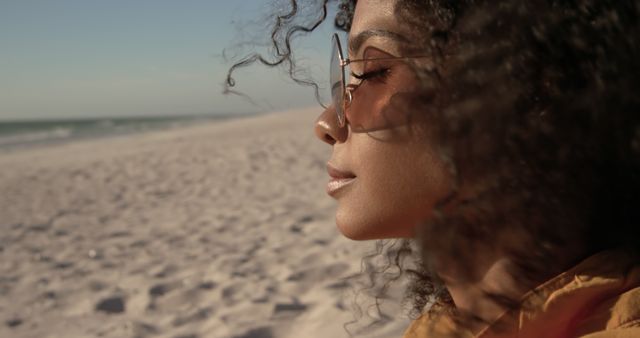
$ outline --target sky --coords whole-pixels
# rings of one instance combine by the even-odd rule
[[[257,66],[240,70],[237,76],[237,89],[249,95],[254,103],[241,97],[222,94],[227,69],[233,63],[222,56],[243,56],[255,45],[238,43],[266,36],[264,16],[277,12],[285,12],[287,1],[261,0],[224,1],[209,0],[0,0],[0,120],[83,118],[114,116],[152,116],[243,113],[264,112],[317,105],[312,89],[296,85],[280,70]],[[330,36],[333,31],[330,20],[311,35],[299,37],[295,45],[300,60],[319,83],[324,83],[328,67]]]

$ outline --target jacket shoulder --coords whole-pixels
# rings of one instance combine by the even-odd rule
[[[592,332],[579,336],[582,338],[613,338],[640,337],[640,287],[636,287],[623,293],[618,296],[603,303],[594,310],[584,323],[581,332]]]

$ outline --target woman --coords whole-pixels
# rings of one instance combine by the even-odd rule
[[[334,39],[331,83],[333,102],[318,118],[314,132],[334,149],[327,165],[330,180],[326,191],[339,202],[335,221],[343,235],[353,239],[405,238],[419,244],[420,269],[404,269],[414,280],[409,292],[421,314],[406,332],[405,337],[640,337],[640,262],[638,254],[638,216],[634,212],[640,205],[640,84],[640,39],[638,23],[640,1],[513,1],[361,0],[343,2],[335,24],[349,33],[344,51],[339,36]],[[275,32],[313,30],[323,18],[307,26],[285,25],[297,12],[295,0],[292,13],[279,17]],[[257,60],[272,64],[291,63],[291,55],[273,35],[278,58],[272,63],[255,56],[237,64],[241,66]],[[284,47],[292,34],[284,34]]]

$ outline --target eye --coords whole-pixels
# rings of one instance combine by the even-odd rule
[[[353,72],[351,72],[351,76],[361,81],[361,82],[367,80],[375,79],[384,80],[388,74],[390,69],[388,68],[382,68],[380,69],[371,71],[362,73],[363,74],[357,74]]]

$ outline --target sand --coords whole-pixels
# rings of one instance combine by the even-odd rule
[[[328,178],[324,168],[331,148],[314,138],[311,128],[318,109],[304,109],[133,135],[89,140],[0,153],[0,337],[221,337],[225,338],[314,337],[349,337],[342,325],[353,319],[351,279],[343,280],[359,271],[361,258],[374,244],[343,239],[334,225],[335,202],[323,191]],[[368,337],[399,337],[409,323],[391,301],[383,324],[362,334]]]

